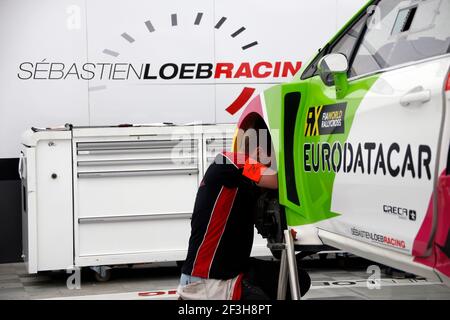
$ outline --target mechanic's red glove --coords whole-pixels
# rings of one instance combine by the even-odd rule
[[[268,167],[260,163],[255,161],[254,159],[248,158],[245,163],[243,170],[243,175],[255,182],[259,183],[260,180],[262,175],[263,175],[264,171],[268,169]]]

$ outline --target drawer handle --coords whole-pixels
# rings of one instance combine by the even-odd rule
[[[102,172],[90,172],[78,173],[78,178],[93,178],[114,177],[127,177],[140,176],[163,175],[173,175],[192,174],[196,174],[200,171],[196,168],[190,169],[184,169],[162,170],[148,170],[126,171]]]

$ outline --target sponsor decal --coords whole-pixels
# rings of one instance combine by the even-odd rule
[[[292,77],[300,70],[302,65],[302,61],[269,61],[263,58],[259,61],[251,62],[247,59],[238,55],[235,61],[189,61],[181,62],[168,60],[155,62],[148,58],[148,52],[143,52],[138,64],[123,57],[124,53],[116,47],[104,47],[101,53],[110,58],[106,61],[101,60],[80,62],[65,61],[61,59],[50,61],[45,57],[41,60],[34,61],[26,60],[18,64],[17,71],[17,78],[26,81],[40,80],[61,81],[67,80],[94,81],[93,85],[88,86],[89,92],[97,92],[109,88],[106,81],[113,80],[121,83],[143,81],[147,84],[157,80],[165,83],[188,84],[198,84],[211,78],[214,84],[240,84],[246,80],[272,79],[280,83],[286,79]],[[241,26],[229,34],[223,26],[239,23],[226,16],[220,16],[213,25],[203,23],[204,11],[193,11],[192,16],[192,22],[178,20],[178,13],[171,13],[165,23],[155,24],[150,18],[143,21],[136,21],[130,26],[133,30],[140,29],[151,34],[157,33],[170,27],[174,30],[185,30],[192,33],[191,25],[197,28],[213,28],[215,34],[225,36],[231,36],[235,41],[237,52],[245,54],[261,46],[260,41],[244,39],[241,35],[247,32],[247,26]],[[252,87],[244,87],[238,95],[230,98],[229,106],[225,109],[229,114],[233,115],[248,103],[256,89]],[[80,7],[71,4],[68,8],[67,29],[72,30],[81,29]],[[126,43],[131,46],[141,41],[147,41],[151,38],[140,38],[130,31],[118,34],[115,42],[111,44],[116,46],[120,43]],[[151,43],[152,48],[158,47],[158,43]],[[173,52],[168,52],[167,56],[173,55]],[[165,36],[163,41],[170,41]],[[192,35],[187,33],[187,38]],[[99,86],[94,82],[99,81]],[[114,63],[109,61],[115,59]]]
[[[136,64],[130,63],[107,63],[103,62],[78,64],[74,63],[67,64],[62,62],[46,62],[45,59],[40,62],[22,62],[18,67],[17,77],[22,80],[64,80],[69,79],[84,80],[175,80],[230,79],[262,79],[271,77],[278,78],[284,78],[295,75],[301,69],[301,62],[279,61],[274,62],[264,61],[253,63],[245,62],[238,64],[230,62],[204,63],[175,63],[169,62],[158,66],[151,63]]]
[[[345,132],[345,125],[344,127],[345,115],[346,103],[340,103],[336,104],[326,105],[314,107],[309,108],[307,115],[304,136],[313,136],[335,134],[341,134]]]
[[[352,228],[351,229],[351,233],[354,237],[358,237],[369,240],[375,243],[381,244],[387,246],[396,248],[404,250],[406,250],[406,245],[405,241],[384,235],[370,232],[359,229],[358,229],[354,227]]]
[[[372,142],[358,143],[357,145],[347,142],[343,144],[337,141],[332,144],[326,142],[312,143],[304,143],[303,148],[304,172],[329,172],[358,173],[370,175],[389,175],[392,177],[408,177],[420,179],[425,178],[431,181],[431,170],[430,166],[432,158],[431,148],[427,145],[419,145],[415,153],[409,143],[406,147],[402,147],[397,143],[393,143],[389,145]]]
[[[387,205],[383,205],[383,212],[387,214],[395,215],[401,219],[406,220],[412,221],[416,221],[416,211],[414,210],[404,208],[395,206]]]

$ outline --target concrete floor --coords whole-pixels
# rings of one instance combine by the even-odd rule
[[[97,282],[91,270],[83,269],[81,276],[81,289],[68,289],[66,282],[69,274],[62,272],[46,272],[35,275],[28,275],[22,262],[13,264],[0,264],[0,300],[8,299],[177,299],[175,291],[178,284],[179,268],[170,265],[142,266],[131,268],[113,270],[112,277],[108,282]],[[373,264],[365,260],[356,258],[318,260],[306,258],[302,263],[303,267],[309,272],[312,279],[312,287],[304,298],[309,300],[326,299],[340,299],[363,300],[384,299],[388,300],[433,299],[441,299],[450,300],[450,289],[440,284],[431,282],[419,277],[410,278],[399,272],[393,275],[384,273],[387,269],[380,265],[382,272],[380,289],[368,289],[367,282],[369,275],[366,271],[368,266]]]

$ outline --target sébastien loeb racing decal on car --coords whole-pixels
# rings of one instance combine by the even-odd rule
[[[380,234],[369,232],[355,228],[353,228],[355,227],[351,228],[351,235],[357,237],[361,237],[362,239],[371,241],[374,243],[384,245],[401,249],[405,249],[406,247],[405,241],[386,236]]]

